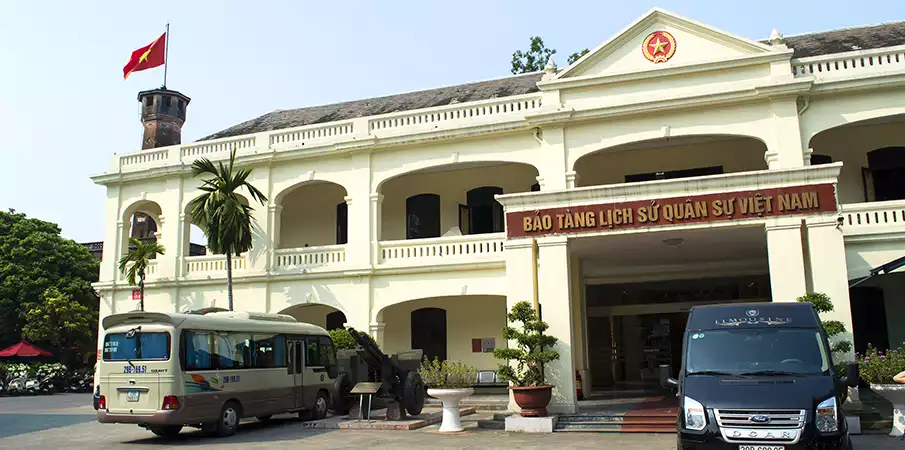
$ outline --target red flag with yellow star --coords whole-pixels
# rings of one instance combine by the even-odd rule
[[[124,77],[124,81],[133,72],[140,71],[160,66],[165,63],[166,55],[166,32],[148,45],[132,52],[130,59],[123,69]]]

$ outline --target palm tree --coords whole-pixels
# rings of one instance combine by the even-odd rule
[[[263,205],[268,201],[264,194],[246,180],[252,172],[250,168],[234,169],[236,151],[232,150],[227,167],[221,162],[215,164],[206,158],[197,159],[192,165],[193,176],[210,175],[199,188],[203,193],[190,202],[191,221],[204,230],[208,240],[208,246],[213,252],[226,255],[228,291],[228,310],[233,311],[232,272],[231,259],[232,255],[238,256],[252,248],[252,225],[255,220],[252,213],[253,208],[241,202],[241,198],[237,191],[244,187],[250,194],[253,199]]]
[[[144,284],[146,275],[146,271],[151,259],[157,255],[162,255],[166,252],[164,246],[153,240],[149,240],[143,241],[133,237],[130,240],[129,252],[120,259],[119,264],[119,269],[127,278],[127,282],[131,285],[136,285],[136,277],[138,277],[138,284],[140,291],[140,299],[139,310],[144,312]]]

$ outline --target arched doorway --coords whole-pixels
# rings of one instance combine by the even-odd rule
[[[503,207],[493,196],[503,193],[503,189],[495,186],[485,186],[469,190],[467,194],[468,219],[469,221],[467,234],[473,234],[494,233],[503,232],[504,224]]]
[[[439,308],[421,308],[411,312],[411,349],[422,349],[424,357],[431,359],[437,358],[442,361],[447,359],[447,325],[446,310]]]
[[[867,153],[868,166],[865,176],[866,189],[873,189],[873,194],[876,201],[900,200],[905,198],[905,160],[905,147],[897,146],[876,149]]]

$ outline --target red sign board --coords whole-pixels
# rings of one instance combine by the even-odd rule
[[[140,300],[141,297],[140,290],[136,289],[137,290],[132,290],[132,300],[136,300],[136,301]]]
[[[808,214],[824,212],[835,212],[837,208],[833,184],[800,186],[648,200],[630,202],[554,208],[541,210],[507,213],[507,236],[511,238],[662,226],[736,220],[752,218]]]

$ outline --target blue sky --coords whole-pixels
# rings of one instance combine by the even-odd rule
[[[93,2],[0,0],[0,168],[0,206],[61,224],[64,236],[81,241],[103,240],[105,188],[92,183],[88,176],[106,171],[111,154],[139,151],[141,139],[137,91],[161,86],[163,68],[136,73],[123,82],[122,68],[132,51],[153,41],[171,22],[168,85],[192,98],[182,139],[185,143],[270,111],[377,96],[507,76],[513,51],[526,48],[531,35],[542,35],[548,47],[557,49],[557,63],[563,67],[568,53],[602,43],[654,5],[751,39],[767,38],[774,27],[789,35],[905,19],[901,0],[882,0],[861,2],[804,0],[728,2],[715,0],[642,2],[620,1],[504,1],[500,0],[410,1],[213,1]]]

